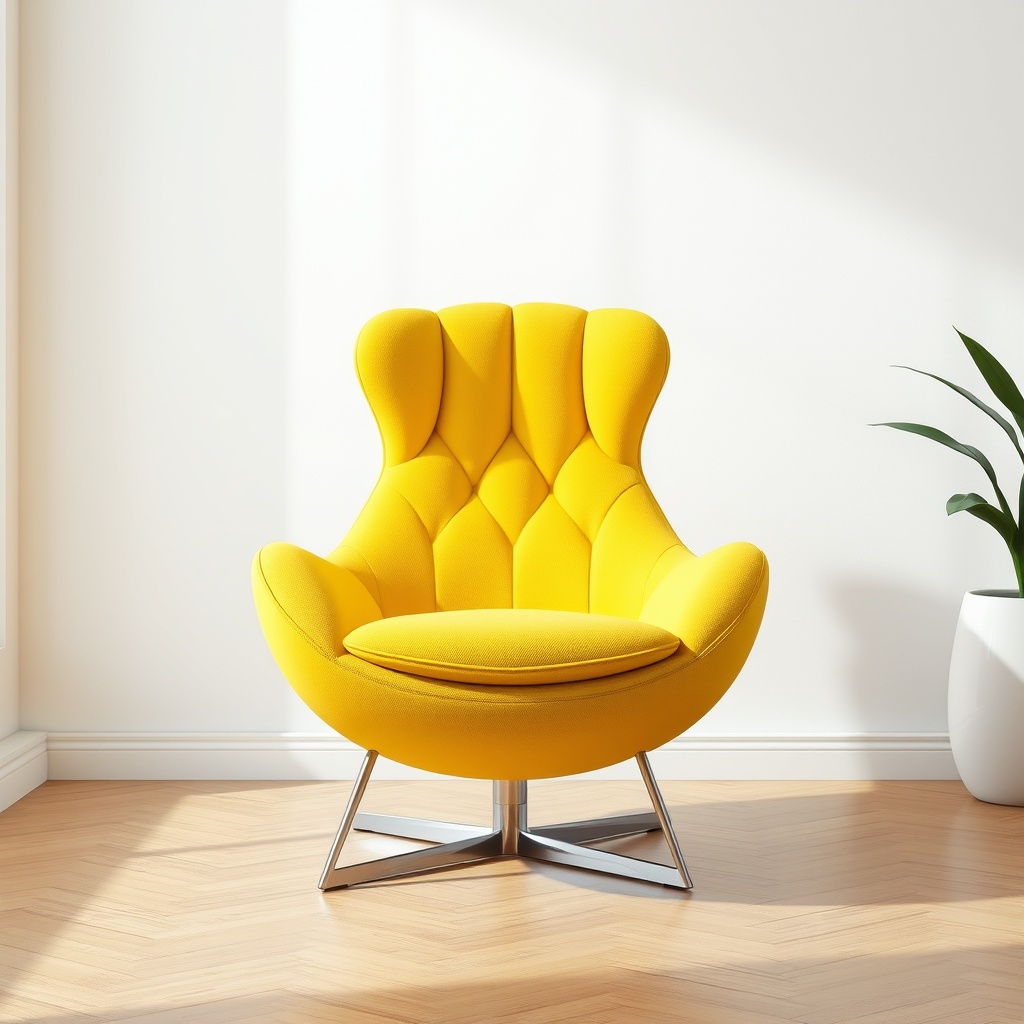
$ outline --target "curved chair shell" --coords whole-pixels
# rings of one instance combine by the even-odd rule
[[[381,432],[385,462],[378,484],[346,539],[325,560],[287,544],[268,545],[253,561],[253,586],[261,622],[274,657],[295,690],[326,723],[355,743],[417,768],[468,778],[532,779],[583,772],[616,763],[670,741],[705,715],[735,680],[756,638],[767,596],[768,568],[764,555],[751,544],[731,544],[698,558],[677,539],[644,480],[639,456],[644,429],[669,367],[668,341],[653,319],[628,310],[584,311],[571,306],[475,304],[440,311],[396,310],[370,320],[357,344],[357,371]],[[677,653],[652,665],[599,679],[525,686],[444,682],[386,669],[352,656],[343,646],[347,632],[380,617],[470,608],[547,608],[641,619],[668,630],[683,642]]]
[[[420,678],[373,665],[345,653],[336,656],[317,646],[276,603],[258,562],[253,570],[264,629],[280,668],[309,707],[343,736],[390,759],[422,769],[467,778],[500,779],[534,779],[574,774],[614,764],[661,745],[688,729],[715,705],[739,673],[757,634],[767,597],[768,571],[762,556],[739,613],[720,640],[699,655],[685,648],[655,665],[590,681],[526,686],[473,685]]]

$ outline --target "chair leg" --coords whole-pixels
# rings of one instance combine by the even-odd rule
[[[392,836],[414,840],[438,843],[446,843],[471,838],[481,838],[496,830],[483,827],[454,822],[438,821],[383,814],[360,812],[355,816],[354,830]]]
[[[636,759],[674,862],[682,880],[684,889],[692,889],[692,883],[671,820],[670,816],[655,778],[646,751],[637,752]]]
[[[520,835],[519,852],[520,856],[533,860],[549,862],[644,881],[657,883],[668,887],[685,890],[692,887],[683,880],[683,884],[675,867],[540,836],[528,833]]]
[[[319,881],[319,889],[324,890],[327,886],[328,877],[335,868],[335,864],[355,819],[358,806],[364,793],[378,755],[375,750],[368,750],[355,780],[332,847]]]
[[[458,865],[493,859],[502,855],[501,834],[494,832],[452,843],[332,869],[320,887],[326,891],[363,883],[428,872]]]
[[[357,812],[378,754],[370,749],[366,755],[351,792],[319,885],[323,891],[496,858],[514,857],[560,864],[659,884],[686,891],[693,888],[672,823],[645,752],[638,752],[636,758],[655,811],[530,828],[527,823],[527,787],[524,781],[494,781],[492,829],[464,824]],[[351,828],[441,844],[435,847],[340,867],[336,863]],[[658,830],[664,833],[675,867],[579,844]]]
[[[648,812],[591,819],[530,828],[531,834],[578,844],[645,833],[659,830],[661,825],[654,811]]]
[[[368,750],[354,784],[319,884],[321,890],[326,891],[360,883],[428,871],[478,860],[485,860],[501,854],[500,833],[463,825],[459,841],[426,850],[420,850],[367,862],[337,867],[336,863],[350,830],[360,819],[374,831],[379,818],[387,825],[403,822],[410,823],[404,834],[409,837],[431,839],[433,835],[443,833],[447,836],[451,828],[460,828],[454,823],[417,822],[413,819],[403,819],[380,815],[357,815],[357,809],[364,793],[378,755],[376,751]]]
[[[520,837],[519,854],[528,858],[657,883],[686,891],[692,890],[692,883],[668,811],[656,782],[646,752],[638,752],[636,759],[654,808],[654,813],[624,815],[532,829]],[[579,843],[655,830],[661,827],[675,865],[671,867],[637,858],[579,845]]]

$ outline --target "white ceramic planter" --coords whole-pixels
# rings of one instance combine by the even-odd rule
[[[966,593],[963,601],[951,656],[948,695],[950,741],[956,766],[967,789],[978,799],[993,803],[1024,806],[1024,599],[1011,590],[985,590]]]

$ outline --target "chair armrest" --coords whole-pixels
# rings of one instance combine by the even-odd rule
[[[660,626],[678,636],[685,647],[700,656],[708,653],[728,636],[749,610],[761,613],[764,593],[768,584],[768,563],[763,553],[752,544],[741,542],[723,546],[697,558],[690,558],[678,564],[658,583],[643,606],[639,620]]]
[[[359,579],[348,569],[330,562],[294,545],[277,542],[262,548],[255,556],[252,568],[253,591],[262,627],[273,648],[281,630],[295,630],[324,656],[336,658],[345,653],[344,638],[352,629],[383,616],[373,597]]]

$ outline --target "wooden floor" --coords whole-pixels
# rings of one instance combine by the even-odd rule
[[[0,815],[0,1020],[53,1024],[84,1021],[213,1022],[685,1022],[712,1024],[880,1022],[974,1024],[1024,1022],[1024,810],[975,803],[957,783],[668,783],[663,786],[697,887],[691,895],[557,867],[503,861],[324,895],[315,886],[348,789],[347,784],[49,782]],[[364,809],[489,821],[489,784],[378,782],[369,785]],[[531,785],[531,817],[536,823],[648,808],[641,783],[551,782]],[[352,861],[414,847],[399,841],[354,834],[344,858]],[[660,835],[610,847],[669,861]]]

